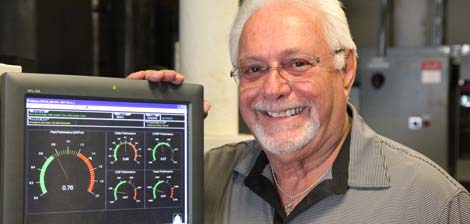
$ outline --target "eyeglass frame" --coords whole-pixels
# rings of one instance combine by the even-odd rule
[[[286,71],[283,64],[278,64],[280,65],[272,66],[263,66],[262,70],[260,71],[265,72],[267,72],[273,69],[278,70],[279,74],[282,71],[286,72],[287,74],[291,74],[290,73]],[[234,65],[233,66],[230,72],[230,77],[233,78],[237,85],[239,85],[240,81],[239,82],[241,74],[240,76],[238,73],[240,69],[240,68]],[[304,71],[300,74],[295,76],[300,76],[312,68],[316,66],[321,62],[321,58],[319,57],[312,56],[308,62],[311,67]],[[333,49],[332,55],[334,56],[346,50],[345,48],[338,48],[334,50]]]

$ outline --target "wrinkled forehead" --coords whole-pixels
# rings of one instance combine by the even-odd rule
[[[262,7],[252,14],[245,24],[242,31],[239,43],[239,59],[256,54],[274,55],[280,51],[300,48],[304,49],[308,47],[310,51],[320,51],[328,49],[327,44],[323,34],[323,21],[318,11],[302,4],[288,4],[288,2],[278,2],[274,3],[270,3]]]

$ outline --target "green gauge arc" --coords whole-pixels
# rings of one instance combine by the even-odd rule
[[[123,184],[127,184],[131,185],[131,186],[133,190],[133,199],[136,200],[137,198],[137,189],[135,185],[132,182],[128,181],[123,181],[125,180],[121,181],[114,187],[114,199],[115,201],[118,200],[118,190]]]
[[[115,147],[113,151],[114,153],[113,152],[114,161],[117,161],[118,159],[118,154],[117,156],[118,150],[122,145],[129,145],[132,149],[134,153],[133,161],[137,161],[138,154],[136,146],[130,142],[124,141],[125,142],[121,142],[117,145]]]
[[[48,157],[44,163],[41,168],[40,174],[39,181],[40,186],[42,195],[47,193],[48,192],[45,184],[45,178],[46,172],[49,166],[54,160],[57,157],[64,155],[70,155],[78,157],[83,162],[85,163],[89,172],[90,179],[88,187],[88,192],[93,192],[93,190],[95,182],[95,174],[93,166],[89,159],[83,154],[80,152],[76,152],[72,150],[67,149],[59,152]]]
[[[52,155],[48,157],[46,161],[41,168],[40,176],[40,180],[39,181],[42,194],[43,194],[47,193],[47,189],[45,185],[45,177],[46,171],[51,162],[53,161],[55,157]]]
[[[169,192],[167,192],[170,199],[174,200],[175,191],[175,187],[173,186],[167,181],[160,180],[154,185],[153,190],[153,199],[156,199],[157,197],[157,191],[158,187],[162,184],[164,184],[168,185],[169,189]]]
[[[153,161],[157,160],[156,155],[158,148],[158,147],[162,146],[166,146],[168,147],[170,151],[172,151],[171,149],[171,145],[167,142],[161,142],[156,145],[154,147],[152,151],[152,155]],[[172,156],[173,158],[173,153]],[[172,157],[171,159],[173,159]]]
[[[159,186],[160,185],[164,183],[164,182],[165,181],[161,180],[159,181],[154,185],[152,193],[153,193],[153,199],[156,199],[157,197],[157,192],[156,194],[157,189]]]

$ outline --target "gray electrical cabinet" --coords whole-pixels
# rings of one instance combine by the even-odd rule
[[[434,47],[436,48],[403,49],[393,48],[387,49],[387,56],[377,58],[375,49],[359,49],[359,53],[357,74],[360,84],[360,112],[368,124],[377,132],[412,148],[427,156],[445,169],[449,170],[449,83],[451,71],[450,66],[450,50],[446,47]]]

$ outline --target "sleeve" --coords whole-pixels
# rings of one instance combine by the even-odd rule
[[[462,191],[453,197],[455,198],[450,201],[446,207],[442,212],[438,223],[443,224],[470,224],[470,195],[467,191]]]
[[[204,223],[207,224],[221,223],[224,213],[224,205],[225,203],[224,198],[226,190],[230,186],[232,179],[232,171],[240,156],[247,147],[247,143],[243,142],[235,145],[226,145],[212,150],[205,155],[204,162]]]

